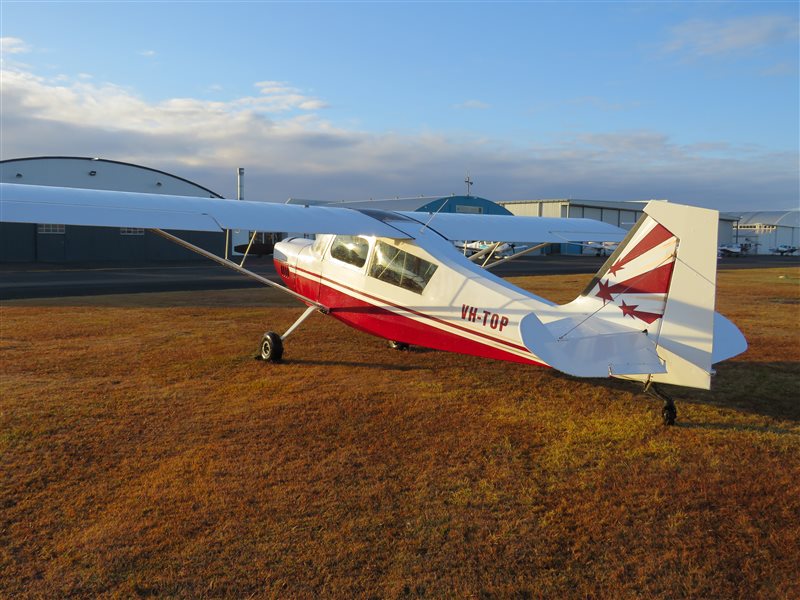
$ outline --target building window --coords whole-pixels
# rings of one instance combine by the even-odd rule
[[[65,224],[37,224],[37,234],[58,234],[62,235],[65,234]]]
[[[138,228],[120,227],[120,235],[127,236],[143,236],[146,231],[142,228]]]

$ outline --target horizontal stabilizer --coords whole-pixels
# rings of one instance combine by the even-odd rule
[[[578,320],[567,319],[548,325],[544,324],[532,313],[524,317],[520,323],[520,332],[523,343],[528,349],[551,366],[568,374],[580,377],[607,377],[611,375],[641,375],[667,372],[663,362],[657,355],[655,345],[646,333],[618,327],[600,322],[581,324]]]
[[[742,332],[728,319],[719,313],[714,314],[713,334],[712,363],[716,363],[738,355],[747,350],[748,344]]]

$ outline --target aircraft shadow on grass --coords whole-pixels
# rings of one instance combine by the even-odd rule
[[[687,423],[678,421],[675,425],[680,428],[687,429],[715,430],[744,431],[759,433],[769,433],[790,436],[800,438],[800,433],[790,430],[777,427],[727,423],[718,423],[714,422],[704,423]]]
[[[800,401],[795,400],[800,390],[786,390],[785,397],[776,399],[763,396],[754,396],[749,400],[738,397],[730,398],[730,394],[720,389],[706,391],[671,388],[675,399],[683,403],[708,406],[787,421],[800,423]],[[310,366],[352,367],[403,372],[422,371],[429,369],[423,365],[404,365],[388,362],[375,362],[305,359],[286,359],[283,365]],[[736,371],[747,373],[757,371],[782,374],[788,378],[794,377],[800,366],[795,362],[749,362],[741,361],[727,366],[721,377],[733,377]],[[676,425],[685,429],[734,430],[782,434],[800,437],[798,432],[777,427],[744,424],[711,422],[703,423],[688,423],[679,419]],[[574,377],[548,369],[539,371],[541,376],[550,377],[578,382],[589,381],[594,385],[619,393],[636,393],[637,388],[629,382],[613,380],[585,379]],[[425,348],[413,347],[403,352],[422,354],[438,351]],[[651,401],[657,401],[641,392],[640,396]]]
[[[724,371],[717,376],[711,391],[699,390],[670,386],[667,390],[676,402],[707,406],[786,421],[800,423],[800,376],[800,362],[782,362],[739,361],[724,365]],[[742,380],[742,373],[751,381],[757,377],[761,380],[768,380],[772,377],[780,377],[795,382],[794,387],[785,389],[781,397],[771,397],[757,391],[748,399],[740,392],[732,393],[734,383],[729,380]],[[676,424],[687,429],[716,429],[767,432],[792,435],[800,435],[796,432],[776,427],[729,423],[687,423],[679,419]],[[618,393],[637,393],[636,385],[625,381],[595,379],[587,380],[548,370],[547,375],[574,382],[591,381],[593,385]],[[641,397],[653,402],[658,401],[641,392]],[[753,382],[753,389],[758,386]]]
[[[429,368],[421,365],[400,365],[392,363],[383,363],[335,360],[303,359],[285,359],[281,363],[288,366],[317,366],[346,367],[367,368],[385,371],[401,371],[399,372],[429,370]]]

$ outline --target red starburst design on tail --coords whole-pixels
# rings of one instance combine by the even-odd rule
[[[656,226],[648,233],[626,254],[609,268],[609,272],[615,276],[619,270],[622,270],[630,262],[636,258],[649,251],[673,236],[673,234],[661,225],[656,223]]]
[[[608,302],[613,302],[612,290],[608,282],[601,281],[598,282],[599,290],[596,296],[602,299],[604,303],[604,305]]]
[[[623,316],[629,316],[635,319],[636,317],[636,313],[635,309],[639,306],[637,305],[627,305],[623,299],[621,306],[618,307],[622,310]]]
[[[602,280],[598,282],[599,290],[596,296],[606,301],[613,301],[613,297],[620,294],[646,293],[647,294],[666,294],[669,288],[674,262],[670,262],[660,266],[652,270],[630,278],[630,279],[610,285],[609,282]]]
[[[614,304],[615,298],[631,294],[640,298],[644,295],[667,295],[674,265],[673,260],[652,270],[633,277],[627,280],[613,284],[606,280],[598,280],[598,290],[594,295],[603,300],[604,305],[610,302]],[[627,304],[624,299],[617,305],[625,316],[629,316],[634,319],[639,319],[649,324],[662,317],[661,313],[638,310],[639,304]]]

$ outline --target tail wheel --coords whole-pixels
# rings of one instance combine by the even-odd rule
[[[260,358],[265,361],[276,363],[281,361],[283,353],[283,346],[281,338],[276,332],[267,332],[262,337],[260,348]]]
[[[677,416],[677,412],[676,408],[674,404],[670,402],[662,408],[662,419],[665,426],[672,426],[675,424]]]

